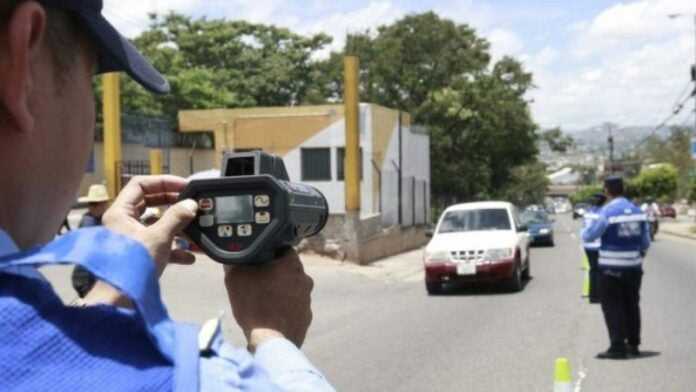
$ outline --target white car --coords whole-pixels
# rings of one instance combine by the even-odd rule
[[[521,223],[515,206],[507,202],[477,202],[454,205],[446,209],[440,218],[432,237],[424,252],[425,276],[426,287],[429,294],[435,294],[442,290],[443,284],[457,282],[474,282],[503,281],[510,291],[521,291],[524,286],[523,280],[529,278],[530,274],[529,241],[526,227]]]

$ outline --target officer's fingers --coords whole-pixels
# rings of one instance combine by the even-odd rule
[[[179,194],[178,192],[171,192],[167,193],[163,193],[150,195],[146,195],[144,199],[144,203],[147,207],[160,206],[168,206],[177,202]]]
[[[188,181],[180,177],[168,175],[160,175],[158,176],[137,176],[132,178],[116,199],[116,202],[133,205],[136,205],[145,199],[149,195],[155,195],[165,193],[172,193],[179,192],[187,185]]]
[[[179,264],[186,264],[184,265],[193,264],[196,260],[195,255],[187,251],[180,249],[175,249],[171,251],[170,259],[170,263]]]
[[[197,212],[198,206],[196,202],[190,199],[188,199],[175,204],[168,208],[159,221],[158,221],[149,228],[152,230],[156,230],[171,240],[189,224],[195,217]]]

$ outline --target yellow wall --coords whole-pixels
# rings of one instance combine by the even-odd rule
[[[344,110],[342,105],[321,105],[317,106],[283,107],[236,109],[196,110],[184,111],[179,111],[179,126],[181,132],[214,132],[216,153],[215,157],[216,167],[220,167],[223,150],[260,149],[282,156],[299,147],[303,142],[344,118]]]

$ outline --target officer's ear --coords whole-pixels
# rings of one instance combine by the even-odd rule
[[[32,105],[30,101],[32,91],[35,87],[35,72],[37,68],[32,69],[33,64],[42,58],[42,42],[46,27],[46,14],[42,6],[33,1],[21,2],[17,5],[0,32],[0,121],[5,129],[7,125],[21,132],[30,132],[34,126],[34,116],[31,109]]]

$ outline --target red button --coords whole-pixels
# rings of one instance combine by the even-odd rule
[[[212,209],[213,207],[213,203],[212,199],[209,198],[199,199],[199,208],[204,211],[208,211]]]
[[[242,250],[243,246],[241,243],[230,243],[228,247],[230,251],[238,251]]]

